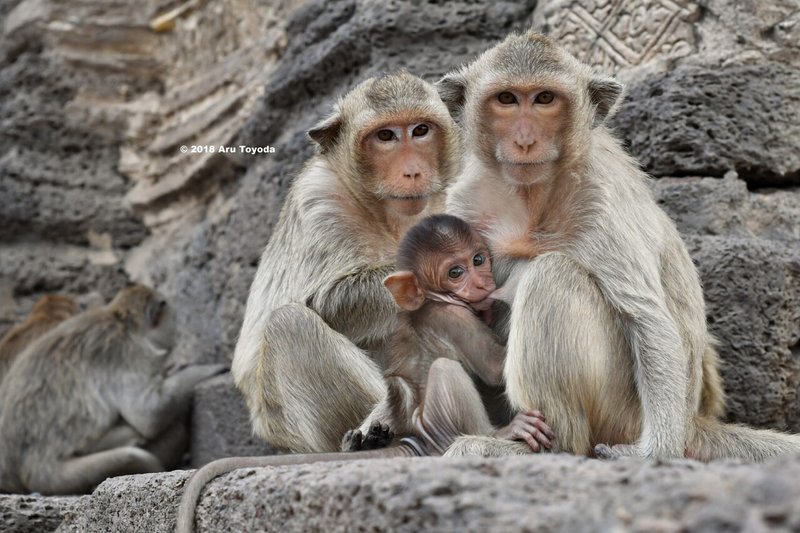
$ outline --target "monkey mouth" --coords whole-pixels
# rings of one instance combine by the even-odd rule
[[[507,161],[501,161],[501,164],[508,166],[521,168],[525,168],[541,166],[551,162],[549,161],[543,161],[523,162],[511,161],[505,160]]]
[[[389,198],[393,200],[410,201],[417,201],[426,199],[429,196],[426,194],[422,194],[420,195],[390,195]]]

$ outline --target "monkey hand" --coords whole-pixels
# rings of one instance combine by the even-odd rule
[[[619,444],[611,446],[602,443],[596,445],[594,449],[594,454],[598,459],[613,460],[625,457],[642,457],[643,455],[638,446],[629,444]]]
[[[552,441],[555,437],[553,430],[546,424],[544,415],[540,412],[535,410],[525,410],[517,414],[508,426],[498,429],[493,435],[494,437],[509,440],[521,440],[526,442],[534,452],[542,451],[543,448],[549,449],[552,445]]]
[[[388,446],[394,440],[394,434],[388,425],[375,421],[371,425],[366,435],[362,434],[361,430],[357,429],[348,431],[343,438],[342,451],[356,451],[378,449]]]

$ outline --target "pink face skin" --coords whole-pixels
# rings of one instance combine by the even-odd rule
[[[415,216],[424,210],[438,180],[438,168],[441,145],[441,131],[432,123],[416,121],[383,124],[375,128],[362,141],[365,146],[363,153],[370,154],[367,164],[377,181],[377,191],[389,210],[399,215]]]
[[[557,90],[536,86],[508,86],[494,91],[487,99],[482,111],[482,122],[485,126],[484,142],[486,154],[490,153],[508,180],[517,185],[530,185],[546,180],[551,174],[560,155],[560,147],[556,140],[560,138],[568,102]]]
[[[494,292],[496,288],[491,269],[491,259],[485,245],[477,240],[474,245],[455,255],[449,256],[441,262],[438,268],[437,277],[440,281],[441,290],[445,293],[450,293],[477,311],[489,309],[494,301],[489,296]]]

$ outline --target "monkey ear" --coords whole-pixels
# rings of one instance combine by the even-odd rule
[[[336,112],[335,114],[327,118],[308,131],[308,136],[320,146],[323,153],[330,151],[339,139],[343,122],[340,113]]]
[[[407,271],[401,271],[388,275],[383,282],[384,286],[390,291],[396,302],[401,308],[407,311],[414,311],[418,309],[423,305],[425,298],[424,294],[418,284],[417,277],[413,272]]]
[[[451,115],[455,118],[459,117],[464,107],[466,100],[466,95],[467,81],[462,69],[448,73],[435,84],[440,97],[447,107]]]
[[[592,104],[595,106],[595,113],[592,127],[596,127],[604,123],[606,119],[613,115],[614,108],[623,91],[623,86],[615,80],[610,78],[595,78],[589,81],[588,89]]]

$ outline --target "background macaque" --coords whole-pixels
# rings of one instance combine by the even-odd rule
[[[64,322],[29,345],[10,369],[0,393],[0,492],[39,492],[43,494],[72,494],[88,492],[108,476],[160,471],[178,461],[183,450],[182,425],[178,422],[188,408],[194,385],[225,370],[222,365],[202,365],[186,367],[165,378],[165,362],[173,344],[174,330],[172,314],[161,296],[151,289],[138,285],[121,291],[106,307],[87,311]]]
[[[30,343],[60,323],[76,314],[78,310],[77,304],[70,298],[54,294],[46,294],[34,306],[29,316],[21,323],[10,329],[0,342],[0,383],[11,364],[24,349]]]
[[[365,80],[339,101],[333,114],[308,133],[320,149],[292,184],[274,231],[264,251],[249,296],[231,372],[248,405],[255,433],[274,445],[300,452],[339,450],[344,432],[360,423],[386,392],[381,375],[382,353],[394,325],[396,305],[381,283],[394,269],[395,248],[404,232],[423,216],[442,209],[444,187],[456,173],[459,151],[453,121],[432,85],[405,72]]]
[[[466,66],[442,78],[439,93],[464,126],[468,154],[464,174],[455,182],[448,199],[449,209],[479,227],[495,254],[500,295],[511,303],[505,374],[508,397],[515,409],[542,409],[558,436],[553,450],[607,456],[682,457],[686,455],[704,460],[727,457],[761,460],[800,448],[800,437],[718,423],[723,404],[716,353],[706,327],[703,296],[697,273],[673,223],[656,205],[646,185],[646,177],[604,126],[623,89],[616,81],[599,77],[544,36],[532,33],[513,35]],[[523,449],[488,437],[462,438],[447,453],[517,453]]]
[[[384,375],[388,390],[387,396],[366,419],[360,429],[347,433],[342,447],[348,451],[383,446],[390,437],[388,429],[398,436],[412,435],[420,438],[429,452],[442,454],[459,434],[493,434],[498,437],[526,441],[532,450],[539,451],[542,446],[549,448],[553,434],[541,414],[535,411],[521,412],[508,426],[494,432],[479,394],[466,371],[488,384],[500,385],[506,348],[498,343],[494,333],[484,322],[493,302],[491,295],[495,289],[489,250],[482,239],[466,222],[451,215],[434,215],[426,218],[410,229],[399,245],[396,267],[400,270],[386,277],[384,283],[402,310],[390,342],[389,365]]]

